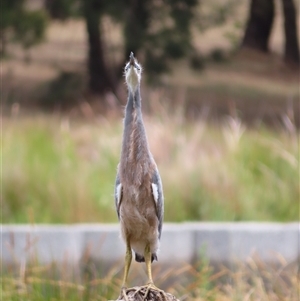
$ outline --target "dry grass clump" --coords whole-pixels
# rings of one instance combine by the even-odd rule
[[[142,286],[142,287],[137,286],[137,287],[130,288],[123,291],[116,301],[179,301],[176,297],[159,289],[150,288],[146,286]]]

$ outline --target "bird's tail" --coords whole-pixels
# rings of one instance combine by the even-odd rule
[[[144,256],[141,255],[137,253],[135,253],[135,258],[136,262],[142,263],[140,262],[145,262],[145,260]],[[151,255],[151,262],[155,261],[154,260],[158,261],[157,255],[154,253]]]

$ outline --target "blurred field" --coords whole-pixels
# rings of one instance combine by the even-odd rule
[[[200,301],[231,301],[235,300],[264,301],[297,301],[299,296],[299,280],[296,267],[289,266],[283,259],[281,267],[274,267],[266,265],[259,261],[251,260],[233,270],[223,267],[215,273],[205,260],[193,266],[187,264],[180,269],[170,269],[154,274],[155,283],[167,292],[171,293],[181,300]],[[78,301],[100,301],[117,299],[121,288],[120,270],[117,266],[111,269],[104,278],[99,278],[96,270],[91,266],[85,269],[82,278],[75,274],[71,278],[69,274],[61,275],[61,279],[57,280],[57,267],[55,264],[46,266],[34,265],[28,267],[22,266],[19,272],[14,273],[10,272],[4,273],[0,279],[1,284],[0,293],[3,301],[15,301],[19,300],[36,301],[44,300],[49,301],[59,300]],[[133,275],[141,286],[144,275]],[[167,284],[170,277],[178,279],[175,284]]]
[[[165,193],[165,221],[204,220],[251,220],[284,221],[298,220],[299,182],[299,73],[286,67],[278,56],[283,50],[282,20],[278,4],[271,42],[272,55],[257,54],[249,51],[235,52],[242,35],[247,10],[246,3],[239,4],[237,12],[225,25],[202,32],[193,27],[193,44],[203,57],[204,70],[191,70],[188,60],[177,61],[172,67],[172,72],[163,76],[156,86],[150,86],[144,79],[142,90],[146,126],[151,148],[162,175]],[[45,42],[27,52],[14,45],[9,45],[9,58],[1,62],[1,100],[3,104],[2,133],[2,185],[3,211],[2,218],[4,223],[42,222],[57,223],[90,222],[108,222],[117,221],[113,203],[113,191],[116,169],[119,158],[122,129],[121,105],[126,103],[126,90],[124,85],[120,85],[118,99],[112,94],[103,99],[96,97],[89,99],[83,88],[86,81],[86,57],[87,51],[85,26],[83,21],[79,19],[62,22],[51,22]],[[120,27],[106,17],[103,21],[107,59],[113,67],[121,64],[122,36]],[[54,108],[51,112],[37,111],[38,106],[53,102],[61,103],[68,97],[74,104],[61,114]],[[99,105],[104,99],[109,105],[109,109],[104,113]]]
[[[298,220],[299,180],[299,135],[286,115],[286,124],[291,126],[274,131],[261,125],[260,130],[248,128],[237,118],[229,117],[217,126],[202,120],[188,123],[180,110],[169,113],[169,109],[162,104],[156,116],[145,115],[145,123],[151,149],[159,167],[164,185],[165,199],[165,221],[205,220],[222,221],[228,220],[287,221]],[[4,118],[2,122],[2,154],[3,158],[2,177],[2,218],[4,223],[24,223],[28,222],[45,223],[107,222],[118,221],[114,210],[113,191],[116,169],[119,158],[122,130],[121,116],[101,117],[92,117],[88,120],[55,115],[38,114],[13,118]]]

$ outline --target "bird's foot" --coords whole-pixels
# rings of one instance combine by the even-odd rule
[[[123,298],[124,298],[125,301],[129,301],[127,294],[127,288],[124,286],[122,286],[119,298],[117,299],[119,300]]]
[[[135,295],[140,292],[143,294],[143,299],[141,300],[146,301],[147,299],[147,297],[152,297],[156,296],[157,297],[162,301],[167,301],[167,297],[166,292],[165,292],[157,287],[151,282],[146,285],[140,287],[136,290],[134,295]]]

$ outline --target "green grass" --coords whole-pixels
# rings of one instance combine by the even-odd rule
[[[88,221],[99,221],[107,222],[114,219],[115,215],[112,209],[113,183],[115,173],[118,150],[114,153],[105,144],[100,135],[96,135],[95,129],[91,131],[82,124],[78,130],[74,124],[74,131],[68,131],[68,121],[60,120],[56,118],[52,119],[48,117],[4,121],[3,128],[3,217],[3,222],[49,222],[56,223]],[[106,131],[102,125],[100,132]],[[104,139],[109,139],[109,131]]]
[[[230,270],[224,266],[217,271],[213,271],[206,259],[193,266],[186,264],[179,268],[170,268],[154,274],[155,283],[167,292],[172,294],[181,300],[202,301],[232,301],[245,300],[254,301],[258,300],[263,301],[297,301],[299,286],[296,265],[291,266],[281,259],[281,266],[272,267],[263,263],[258,259],[254,261],[249,259],[247,263],[237,265],[234,270]],[[67,268],[58,278],[58,270],[56,265],[31,265],[21,268],[18,273],[11,270],[5,271],[0,278],[0,295],[2,301],[19,301],[23,300],[30,301],[97,301],[116,300],[120,292],[121,280],[118,269],[112,268],[104,278],[94,273],[81,275],[81,280],[75,280],[76,276],[66,275]],[[140,285],[144,284],[140,276],[130,273],[130,281],[135,280]]]
[[[211,125],[202,121],[191,123],[180,117],[180,113],[170,114],[162,110],[159,116],[145,116],[145,123],[151,149],[159,167],[163,181],[165,198],[165,220],[176,222],[189,220],[222,221],[250,220],[265,221],[291,221],[298,220],[299,181],[299,147],[298,134],[290,133],[283,128],[277,131],[261,127],[257,129],[246,128],[240,121],[232,118],[220,125]],[[122,124],[121,117],[108,119],[74,120],[62,117],[39,114],[31,117],[3,118],[2,147],[3,164],[2,169],[2,223],[65,223],[88,222],[116,222],[113,193],[116,170],[119,158],[122,132]]]

